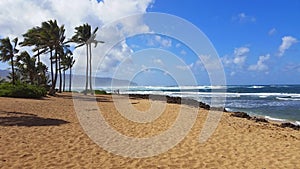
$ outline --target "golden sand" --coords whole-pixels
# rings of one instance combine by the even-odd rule
[[[48,97],[42,100],[28,99],[0,98],[0,168],[300,168],[300,131],[287,128],[280,128],[269,123],[258,123],[248,120],[229,116],[229,113],[224,113],[218,127],[211,137],[205,143],[199,143],[199,136],[208,111],[200,108],[195,124],[186,137],[178,144],[168,151],[153,157],[141,158],[135,158],[123,157],[106,151],[92,141],[85,133],[77,118],[74,108],[71,94],[64,93],[56,97]],[[133,122],[120,115],[116,109],[112,100],[111,96],[102,95],[97,97],[98,104],[103,116],[112,127],[119,132],[127,136],[141,138],[155,136],[165,131],[173,124],[176,119],[180,105],[172,104],[167,104],[165,111],[157,119],[150,123],[139,123]],[[144,99],[132,99],[131,103],[138,110],[144,111],[149,109],[150,105],[149,101]]]

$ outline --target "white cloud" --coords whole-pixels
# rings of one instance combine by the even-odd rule
[[[252,16],[246,15],[246,14],[242,12],[243,13],[240,13],[236,16],[232,17],[233,20],[237,20],[241,23],[246,22],[255,22],[256,20],[256,18]]]
[[[239,66],[242,66],[245,62],[247,56],[245,56],[249,53],[250,49],[246,47],[241,47],[239,48],[235,48],[234,51],[234,56],[233,63]]]
[[[163,66],[164,64],[162,60],[160,59],[154,59],[153,62],[154,63],[158,65]]]
[[[237,74],[243,67],[247,58],[247,55],[250,51],[251,50],[247,47],[239,47],[234,49],[233,55],[226,55],[221,58],[221,60],[224,66],[229,68],[230,72],[231,71],[230,75],[233,76]]]
[[[244,65],[245,61],[246,61],[247,55],[250,51],[251,50],[247,47],[239,47],[234,49],[233,58],[228,56],[229,55],[225,55],[225,56],[221,58],[222,63],[226,66],[230,66],[235,65],[240,67]]]
[[[186,66],[181,65],[177,65],[176,68],[182,71],[186,71],[191,69],[193,66],[193,64],[189,65],[184,65]]]
[[[145,13],[147,9],[154,1],[152,0],[104,0],[100,2],[96,0],[33,0],[29,1],[17,0],[12,1],[0,1],[1,12],[0,13],[0,36],[19,37],[20,41],[22,40],[22,35],[29,29],[36,26],[40,26],[42,22],[52,19],[56,19],[59,25],[65,24],[67,38],[69,38],[73,35],[75,27],[83,24],[84,23],[89,23],[93,28],[102,26],[127,16],[140,13]],[[121,38],[133,32],[139,32],[149,30],[141,18],[121,19],[117,24],[121,25],[121,27],[115,27],[109,31],[107,30],[103,33],[98,32],[97,39],[106,41],[106,44],[99,44],[100,48],[98,47],[93,49],[93,67],[94,67],[101,62],[101,71],[108,71],[109,68],[112,69],[114,65],[122,60],[124,56],[130,54],[131,48],[124,42],[118,42]],[[85,72],[85,57],[81,57],[80,55],[85,55],[85,48],[79,48],[74,51],[74,56],[77,61],[76,65],[79,67],[81,72]],[[110,51],[109,55],[104,57],[100,51],[113,42],[121,43],[117,45]]]
[[[250,65],[248,69],[248,70],[255,71],[267,71],[269,68],[267,64],[265,62],[270,59],[270,54],[268,54],[264,56],[260,56],[256,64],[254,65]]]
[[[97,61],[101,60],[102,61],[100,65],[99,66],[99,71],[104,72],[108,72],[112,70],[112,68],[115,68],[118,64],[118,63],[122,62],[126,62],[130,63],[130,57],[133,52],[128,46],[125,41],[122,41],[121,44],[115,47],[107,54],[103,60],[101,59],[96,59]],[[95,53],[94,51],[93,53]]]
[[[271,36],[275,34],[277,31],[275,28],[271,28],[273,29],[269,30],[268,34]]]
[[[282,39],[282,41],[281,46],[280,44],[278,51],[279,49],[279,51],[278,55],[281,56],[283,56],[286,50],[290,48],[293,44],[297,43],[298,41],[297,39],[291,36],[284,36]]]
[[[167,48],[172,46],[172,41],[171,40],[166,38],[162,38],[161,36],[157,35],[156,34],[155,39],[162,47],[163,47]]]

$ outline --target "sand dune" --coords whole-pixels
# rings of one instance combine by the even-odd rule
[[[280,128],[268,123],[257,123],[244,119],[229,116],[228,112],[224,113],[216,130],[210,138],[204,143],[199,143],[199,136],[208,112],[207,110],[200,109],[195,122],[187,136],[178,144],[168,151],[152,157],[142,158],[133,158],[116,155],[105,150],[93,142],[85,133],[77,118],[74,108],[71,94],[62,94],[57,97],[48,97],[41,100],[6,98],[0,98],[0,168],[300,168],[300,131],[284,128]],[[180,109],[180,105],[172,104],[167,104],[163,113],[151,123],[139,123],[131,121],[118,113],[110,96],[97,96],[98,105],[104,118],[112,128],[126,136],[138,138],[148,138],[160,134],[169,129],[176,120]],[[131,103],[137,110],[144,111],[148,110],[151,106],[148,100],[140,99],[132,99]]]

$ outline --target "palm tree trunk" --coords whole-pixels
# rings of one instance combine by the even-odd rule
[[[14,67],[13,56],[9,57],[11,58],[11,62],[12,74],[12,84],[15,85],[15,76]]]
[[[61,60],[59,56],[58,59],[58,69],[60,82],[59,85],[59,93],[63,92],[62,91],[62,79],[61,66]]]
[[[63,73],[63,92],[65,92],[65,72],[66,70],[64,68]]]
[[[87,44],[86,43],[86,48],[87,58],[86,73],[86,81],[85,92],[85,96],[87,94],[88,90],[88,77],[89,63],[89,54],[88,49],[89,45]]]
[[[69,92],[71,92],[71,88],[72,78],[72,68],[70,67],[69,81]]]
[[[37,50],[38,54],[37,53],[38,63],[37,63],[39,70],[38,68],[38,73],[42,74],[41,73],[40,60],[40,53],[38,48],[38,52]],[[37,77],[38,85],[39,86],[41,82],[41,76],[38,75]]]
[[[40,62],[40,53],[38,48],[38,52],[37,50],[38,54],[37,55],[38,61],[39,64]]]
[[[54,95],[56,91],[55,90],[57,80],[58,72],[58,62],[57,53],[55,50],[55,70],[54,79],[49,93],[50,95]]]
[[[89,44],[89,52],[90,56],[89,60],[89,64],[90,68],[89,66],[90,70],[89,75],[90,89],[93,95],[92,89],[93,91],[92,86],[92,55],[91,44]]]
[[[58,75],[58,65],[57,52],[55,55],[55,72],[54,77],[55,75],[54,82],[53,88],[55,89]]]
[[[51,86],[54,82],[54,78],[53,71],[53,59],[52,56],[53,58],[52,54],[53,56],[52,49],[50,49],[50,58],[51,72]]]

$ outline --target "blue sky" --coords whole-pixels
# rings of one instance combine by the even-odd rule
[[[300,22],[297,21],[300,19],[300,1],[295,0],[287,1],[278,0],[278,1],[270,0],[262,1],[258,0],[244,1],[223,1],[209,0],[203,1],[191,0],[187,1],[157,0],[148,11],[169,13],[183,18],[194,24],[205,33],[213,44],[219,55],[225,61],[223,62],[226,74],[227,83],[232,84],[300,84],[300,43],[298,42],[300,38]],[[234,50],[244,48],[246,49],[244,62],[239,64],[237,60],[236,63],[224,63],[235,58]],[[280,46],[283,42],[282,37],[292,37],[292,43],[281,55],[279,51]],[[185,60],[190,60],[187,56]]]
[[[74,27],[86,22],[90,23],[94,27],[101,27],[113,21],[119,20],[121,25],[120,32],[113,34],[100,34],[96,37],[109,43],[122,33],[147,29],[147,24],[142,21],[130,21],[126,24],[122,23],[122,18],[136,13],[159,12],[174,15],[184,19],[194,25],[204,33],[213,45],[217,52],[220,60],[223,65],[227,84],[300,84],[300,25],[299,21],[300,15],[300,1],[296,0],[285,1],[281,0],[245,0],[241,1],[233,0],[220,1],[214,0],[189,0],[185,1],[171,0],[105,0],[101,1],[93,0],[67,0],[63,1],[55,0],[35,0],[29,1],[17,0],[13,1],[0,1],[0,6],[3,10],[0,14],[0,37],[8,36],[12,38],[17,36],[21,39],[21,35],[33,26],[38,26],[43,21],[51,19],[57,19],[59,24],[64,24],[67,31],[67,38],[73,35]],[[140,56],[145,59],[136,59],[136,63],[132,63],[124,69],[123,73],[115,77],[128,79],[128,71],[137,72],[133,80],[142,85],[175,85],[174,74],[164,70],[150,70],[150,66],[166,66],[177,68],[169,71],[175,71],[176,77],[184,79],[187,71],[191,71],[200,85],[209,85],[210,81],[207,72],[198,56],[185,44],[171,37],[155,34],[153,35],[141,35],[129,38],[119,43],[106,55],[97,57],[98,50],[94,48],[94,65],[98,76],[112,77],[119,66],[125,61],[141,55],[140,51],[153,48],[168,52],[176,56],[177,61],[169,62],[166,55]],[[74,73],[84,74],[85,59],[82,51],[78,50],[73,54],[77,60]],[[0,69],[10,68],[7,64],[0,63]],[[48,62],[48,57],[42,57],[43,61]],[[204,55],[208,61],[209,56]],[[66,13],[65,8],[70,9]]]

